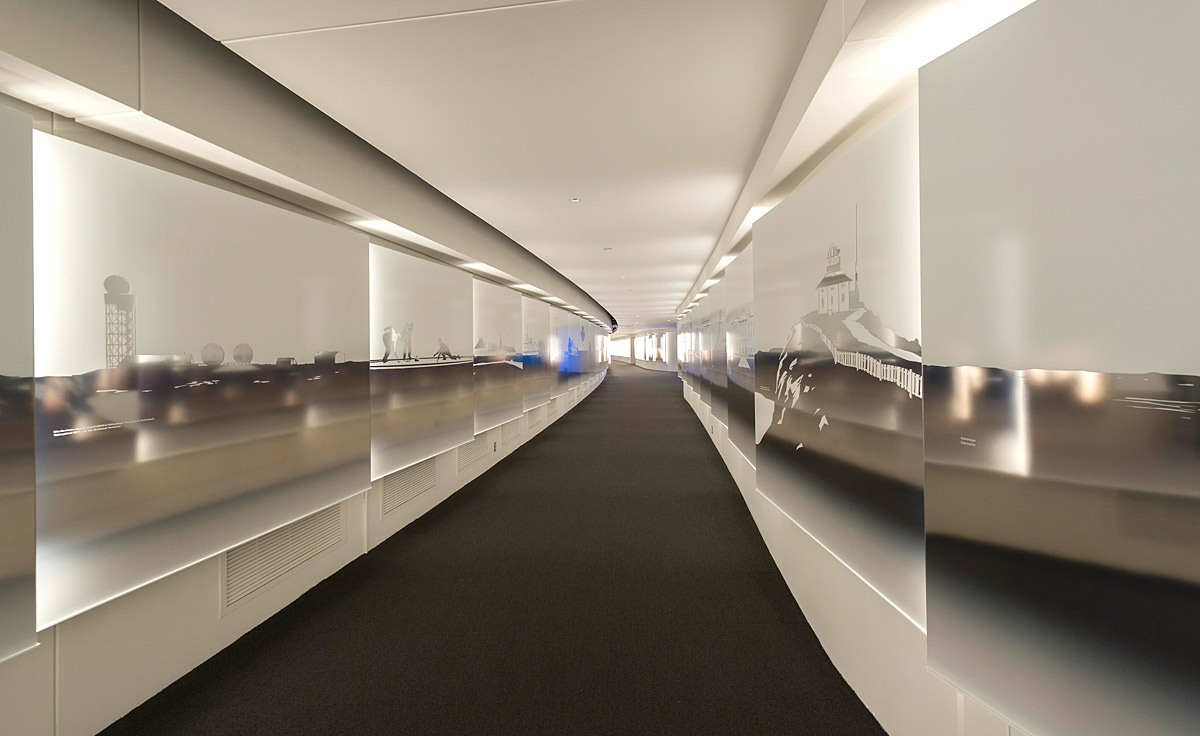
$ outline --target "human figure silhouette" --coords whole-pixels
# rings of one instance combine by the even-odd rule
[[[392,326],[387,326],[383,333],[383,341],[385,349],[382,362],[387,362],[392,355],[396,350],[396,332]]]
[[[448,359],[454,359],[448,347],[440,337],[438,339],[439,346],[437,351],[434,356],[437,360]]]
[[[411,337],[412,339],[413,323],[408,321],[400,334],[403,347],[403,353],[400,360],[414,361],[412,354]]]

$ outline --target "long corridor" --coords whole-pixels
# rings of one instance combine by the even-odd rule
[[[338,573],[104,732],[112,736],[133,734],[218,736],[224,734],[823,734],[883,734],[881,728],[832,666],[776,569],[724,464],[683,398],[677,377],[614,363],[607,379],[579,406],[441,505]]]

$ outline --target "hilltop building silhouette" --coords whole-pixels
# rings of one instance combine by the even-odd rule
[[[841,259],[841,250],[835,245],[830,245],[827,251],[825,275],[816,287],[818,298],[818,314],[835,314],[847,312],[862,306],[858,285],[857,270],[853,279],[842,270]]]

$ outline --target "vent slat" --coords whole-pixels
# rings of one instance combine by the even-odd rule
[[[384,478],[382,485],[381,515],[386,516],[397,508],[437,485],[437,458],[433,457],[399,471]]]
[[[519,435],[519,430],[520,420],[516,419],[502,425],[501,430],[501,439],[502,445],[506,447],[515,442]]]
[[[546,406],[545,405],[534,408],[529,414],[529,426],[530,432],[536,431],[544,425],[546,417]]]
[[[478,436],[471,442],[461,446],[458,449],[458,469],[460,472],[471,465],[483,459],[487,454],[487,433]]]
[[[225,553],[225,607],[230,606],[272,583],[300,565],[343,541],[342,513],[340,504],[320,511],[231,549]]]

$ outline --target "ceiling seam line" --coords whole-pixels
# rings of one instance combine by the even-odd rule
[[[501,5],[421,15],[319,27],[254,35],[223,40],[219,41],[224,45],[228,45],[291,36],[312,34],[322,32],[398,24],[414,21],[453,17],[540,6],[577,2],[580,0],[529,0],[517,4]]]

